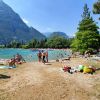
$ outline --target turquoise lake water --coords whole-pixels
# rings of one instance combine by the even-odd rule
[[[24,49],[0,49],[0,58],[3,59],[10,59],[15,55],[18,53],[21,54],[26,61],[37,61],[38,59],[37,55],[38,51],[38,50]],[[67,57],[71,55],[71,53],[68,49],[67,51],[65,50],[48,50],[49,57],[49,60],[54,60],[58,58],[58,59]],[[47,51],[47,50],[43,50],[46,51]]]

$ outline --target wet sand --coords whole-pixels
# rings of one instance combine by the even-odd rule
[[[0,100],[100,100],[100,71],[92,75],[90,74],[77,73],[71,74],[65,72],[64,73],[62,69],[63,65],[67,65],[73,67],[77,66],[80,64],[84,64],[88,61],[86,59],[80,58],[73,58],[69,61],[64,61],[63,63],[59,62],[51,61],[47,64],[39,63],[37,62],[25,63],[21,65],[20,65],[15,69],[10,69],[0,70],[1,75],[0,76]]]

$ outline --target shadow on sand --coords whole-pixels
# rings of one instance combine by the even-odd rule
[[[5,79],[12,78],[10,76],[0,74],[0,79]]]

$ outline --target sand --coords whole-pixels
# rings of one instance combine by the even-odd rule
[[[70,74],[66,72],[63,72],[62,68],[64,64],[72,67],[78,66],[80,64],[84,64],[88,61],[86,59],[80,58],[73,58],[69,61],[59,62],[51,61],[47,64],[39,63],[37,62],[25,63],[21,65],[20,65],[15,69],[10,69],[0,70],[1,75],[2,74],[0,78],[0,100],[100,100],[100,72],[93,74],[94,75],[88,74],[78,73]]]

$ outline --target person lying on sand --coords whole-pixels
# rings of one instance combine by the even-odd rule
[[[88,73],[93,74],[96,70],[96,68],[92,66],[88,66],[80,65],[77,67],[72,68],[68,66],[64,66],[63,69],[64,72],[68,72],[72,74],[75,72],[83,72],[84,74]]]
[[[88,73],[93,74],[96,70],[96,68],[92,66],[84,66],[83,72],[84,74]]]

